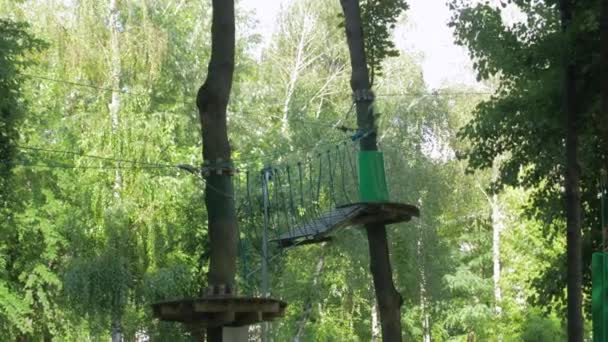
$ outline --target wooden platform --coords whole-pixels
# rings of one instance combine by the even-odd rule
[[[271,320],[283,316],[287,304],[283,301],[267,298],[243,297],[207,297],[209,298],[188,299],[162,302],[153,304],[153,308],[154,316],[164,321],[180,322],[186,324],[192,329],[197,329],[210,327],[229,326],[240,326],[249,325]]]
[[[337,229],[352,226],[376,223],[387,224],[410,221],[412,217],[419,215],[419,210],[414,206],[405,204],[388,202],[376,203],[356,203],[340,206],[329,212],[294,228],[290,231],[279,236],[271,241],[278,243],[279,247],[285,248],[291,246],[322,242],[331,239],[328,235]]]

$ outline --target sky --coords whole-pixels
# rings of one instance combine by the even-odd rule
[[[447,26],[450,14],[446,4],[447,0],[407,0],[410,8],[407,12],[406,24],[399,26],[395,32],[395,42],[398,48],[419,57],[418,59],[422,67],[425,80],[429,89],[437,89],[443,86],[464,84],[471,86],[480,87],[481,85],[476,82],[471,62],[464,48],[454,45],[451,30]],[[242,5],[246,8],[254,10],[259,24],[259,31],[266,40],[274,30],[277,15],[282,6],[286,6],[290,0],[242,0]]]

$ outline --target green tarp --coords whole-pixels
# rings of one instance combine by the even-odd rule
[[[595,252],[592,257],[592,309],[593,331],[593,342],[608,342],[608,253],[602,252]],[[601,209],[600,218],[603,231],[607,229],[608,219],[608,204],[606,201],[606,181],[603,175],[601,182]],[[605,248],[604,243],[603,241],[602,248]]]
[[[389,200],[388,190],[385,175],[383,153],[378,151],[359,151],[359,180],[360,200],[363,202],[384,202]]]
[[[592,307],[593,329],[593,342],[608,342],[608,253],[595,252],[592,257]]]

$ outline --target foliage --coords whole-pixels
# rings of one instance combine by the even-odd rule
[[[366,58],[370,75],[370,85],[374,85],[375,76],[382,76],[383,67],[383,63],[386,58],[399,56],[399,52],[391,38],[391,34],[401,16],[408,8],[408,6],[405,0],[391,0],[387,1],[377,0],[365,0],[360,3],[360,12],[364,36],[364,43],[366,54]],[[344,17],[342,11],[338,16],[342,19],[339,25],[340,29],[344,27]]]
[[[367,61],[370,72],[370,84],[374,85],[375,76],[382,76],[382,71],[383,61],[388,57],[395,57],[399,54],[391,38],[391,33],[402,13],[409,9],[405,0],[366,0],[361,5],[361,19],[363,24],[363,28],[365,43],[365,49],[367,56]]]
[[[20,93],[24,77],[19,74],[33,63],[30,53],[42,50],[47,45],[41,40],[36,38],[29,33],[29,26],[25,23],[0,18],[0,66],[1,70],[0,87],[0,112],[1,116],[0,127],[0,160],[2,160],[2,189],[5,189],[11,164],[15,156],[15,144],[18,138],[18,131],[19,125],[23,119],[23,99]],[[8,194],[3,193],[1,203],[4,207],[6,204],[5,196]]]
[[[119,320],[126,341],[145,336],[161,341],[189,340],[189,335],[181,325],[160,322],[152,317],[151,302],[197,296],[206,281],[208,244],[202,180],[173,166],[179,164],[200,165],[200,138],[194,96],[204,76],[209,55],[210,5],[197,2],[171,0],[119,1],[121,84],[118,129],[112,129],[108,104],[112,101],[110,45],[107,2],[85,0],[20,2],[0,0],[3,14],[30,23],[29,31],[49,42],[49,48],[24,59],[33,43],[15,39],[24,48],[10,60],[14,87],[0,101],[18,109],[11,130],[10,183],[11,206],[4,208],[0,229],[0,339],[107,340],[113,321]],[[501,120],[520,120],[516,117],[503,118],[491,104],[499,98],[467,95],[476,91],[459,85],[428,94],[417,59],[407,54],[397,56],[390,34],[407,5],[402,1],[362,1],[368,59],[374,71],[380,147],[384,152],[392,200],[420,206],[421,218],[388,228],[396,284],[404,299],[403,335],[410,340],[454,341],[473,334],[482,341],[503,335],[505,341],[526,339],[540,331],[549,339],[562,337],[556,316],[546,315],[525,300],[544,294],[529,285],[559,264],[564,245],[559,234],[550,239],[543,216],[522,216],[522,207],[535,208],[540,192],[512,188],[503,180],[506,191],[497,197],[506,215],[501,249],[503,301],[497,304],[494,298],[491,207],[484,193],[494,177],[494,169],[467,175],[465,162],[455,158],[456,151],[470,148],[483,157],[510,146],[470,137],[461,141],[456,133],[466,125],[478,103]],[[248,171],[257,188],[263,164],[292,162],[312,151],[349,139],[353,132],[335,127],[355,127],[348,92],[348,54],[339,23],[337,1],[296,0],[282,10],[270,43],[261,45],[249,13],[237,12],[237,63],[228,116],[233,157],[242,171]],[[272,323],[271,333],[276,340],[289,340],[302,327],[301,340],[373,341],[374,303],[365,233],[357,228],[338,231],[332,242],[322,246],[304,246],[283,251],[270,263],[271,294],[289,302],[286,317]],[[486,37],[467,30],[462,37],[483,39],[480,47],[492,46],[492,53],[477,55],[489,77],[509,66],[511,81],[530,85],[513,99],[495,108],[511,109],[532,93],[526,114],[539,110],[537,126],[512,133],[514,138],[523,139],[527,129],[540,133],[551,128],[549,108],[558,109],[540,93],[558,90],[540,83],[558,78],[537,64],[534,75],[527,75],[518,59],[508,59],[507,49],[516,49],[525,30],[496,44],[489,37],[503,29],[494,10],[485,9],[479,13],[462,11],[462,20],[489,29]],[[244,177],[235,177],[242,243],[238,285],[242,294],[259,294],[260,233],[262,226],[261,197],[246,206]],[[541,29],[526,34],[532,39],[519,49],[525,62],[540,54],[557,61],[554,52],[535,50],[533,37],[548,35]],[[502,132],[511,121],[482,122],[478,117],[462,131]],[[526,29],[555,22],[553,9],[539,6]],[[533,164],[548,168],[556,159],[545,160],[545,153]],[[539,153],[524,139],[521,154]],[[539,145],[554,138],[544,136],[529,142]],[[115,187],[117,173],[123,178],[119,192]],[[15,144],[46,150],[14,149]],[[515,86],[503,95],[515,94]]]
[[[526,315],[524,324],[523,325],[523,331],[521,335],[521,340],[526,342],[541,341],[552,341],[565,340],[566,336],[559,320],[554,316],[545,317],[537,310],[533,310]]]
[[[14,195],[17,185],[12,170],[18,162],[16,148],[19,138],[19,133],[24,117],[26,102],[22,94],[24,79],[21,74],[34,64],[33,53],[39,52],[46,47],[45,43],[32,35],[28,24],[0,18],[0,335],[13,338],[21,334],[33,332],[37,328],[30,323],[37,310],[49,309],[52,304],[46,289],[58,286],[58,280],[41,260],[24,258],[27,253],[36,252],[28,242],[27,230],[16,230],[15,226],[22,216],[18,214],[23,206],[22,199]],[[51,226],[47,226],[40,233],[55,243]],[[54,258],[53,251],[47,250],[47,257]],[[47,322],[46,326],[52,328],[53,322]]]
[[[512,186],[522,186],[532,191],[526,214],[543,222],[548,240],[564,233],[565,210],[562,187],[565,161],[563,150],[565,133],[565,121],[561,115],[561,67],[563,58],[567,56],[577,68],[577,110],[581,113],[580,158],[582,181],[583,234],[584,238],[583,263],[589,265],[593,247],[598,246],[600,231],[597,182],[600,168],[598,120],[596,114],[599,90],[598,77],[598,26],[599,2],[575,2],[573,27],[565,34],[560,33],[558,9],[554,1],[515,1],[508,5],[521,11],[523,19],[510,24],[505,23],[501,15],[501,8],[486,4],[470,4],[459,1],[451,1],[454,16],[450,25],[455,29],[456,42],[467,47],[474,60],[478,78],[482,80],[496,79],[497,87],[494,96],[476,106],[474,119],[461,130],[460,136],[471,144],[461,156],[468,160],[471,169],[489,169],[500,156],[499,173],[494,185],[496,189]],[[552,303],[563,302],[565,282],[565,263],[562,259],[533,281],[539,293],[537,301],[547,307]],[[584,266],[584,287],[589,289],[589,268]]]

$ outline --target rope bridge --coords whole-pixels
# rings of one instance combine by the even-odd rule
[[[384,177],[384,167],[383,160],[376,157],[382,154],[366,154],[359,151],[357,141],[353,139],[317,149],[298,160],[286,163],[269,164],[264,167],[247,167],[234,175],[235,200],[240,228],[240,262],[242,277],[246,287],[250,286],[250,278],[259,271],[263,273],[268,271],[265,267],[279,257],[285,248],[291,248],[302,245],[329,241],[336,232],[349,226],[377,223],[388,224],[407,221],[418,214],[418,209],[410,205],[388,202],[388,194]],[[361,172],[370,169],[376,168],[378,172]],[[361,169],[360,164],[365,162],[367,167]],[[250,270],[253,264],[262,266]]]
[[[239,263],[242,269],[238,280],[247,296],[235,296],[236,290],[225,291],[227,287],[210,287],[207,295],[197,299],[186,299],[155,303],[153,307],[154,315],[162,320],[184,322],[192,329],[202,329],[214,326],[244,326],[271,320],[284,315],[286,302],[270,298],[269,275],[269,264],[282,255],[285,248],[301,245],[329,241],[336,230],[354,225],[387,224],[408,221],[419,214],[416,207],[405,204],[389,202],[388,188],[385,176],[385,165],[382,153],[377,151],[359,151],[355,142],[366,134],[358,132],[351,139],[313,152],[294,162],[269,164],[264,167],[245,167],[243,172],[238,172],[230,161],[218,160],[204,163],[200,170],[188,165],[178,165],[179,168],[196,174],[199,170],[204,178],[213,173],[232,176],[234,193],[220,193],[233,198],[241,228],[239,239]],[[258,282],[250,278],[259,272],[260,292],[256,291]],[[222,191],[207,184],[207,191]],[[260,264],[259,268],[249,271],[251,264]],[[388,163],[389,170],[399,164]]]

